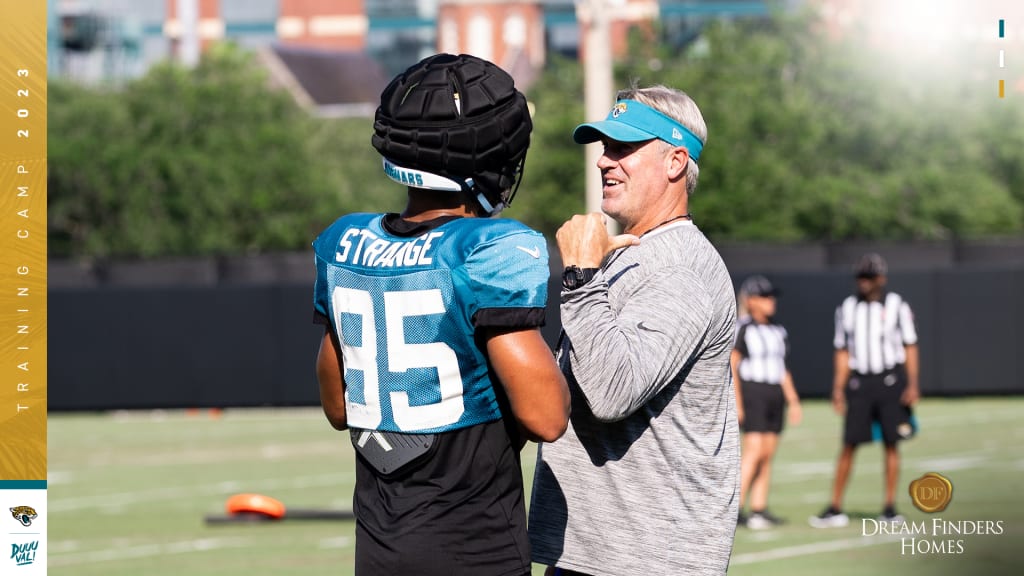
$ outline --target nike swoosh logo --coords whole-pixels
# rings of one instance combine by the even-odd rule
[[[539,259],[540,255],[540,251],[539,247],[535,247],[531,250],[522,246],[516,246],[516,248],[522,251],[536,259]]]
[[[658,332],[660,331],[645,326],[643,321],[642,321],[637,324],[637,328],[640,330],[652,332]]]

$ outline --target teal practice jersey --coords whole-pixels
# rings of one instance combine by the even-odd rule
[[[455,218],[404,236],[385,227],[381,214],[351,214],[339,218],[314,241],[317,275],[314,291],[315,315],[329,322],[340,341],[343,359],[347,416],[349,427],[407,433],[434,433],[455,430],[502,418],[495,390],[496,382],[475,333],[479,327],[535,328],[543,324],[549,274],[547,249],[543,236],[514,219]]]

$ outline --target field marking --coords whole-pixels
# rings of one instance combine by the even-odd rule
[[[321,409],[281,409],[277,414],[271,409],[242,414],[233,409],[217,419],[181,414],[161,415],[158,411],[151,413],[126,413],[122,415],[110,413],[88,418],[62,413],[50,414],[49,423],[62,425],[55,435],[57,441],[65,439],[80,440],[76,433],[85,428],[92,428],[97,421],[103,425],[103,429],[90,435],[90,439],[97,447],[121,438],[126,427],[132,429],[130,440],[137,443],[148,440],[167,441],[167,429],[173,429],[173,441],[179,443],[183,440],[208,440],[211,434],[221,438],[241,437],[245,438],[274,431],[290,435],[311,433],[342,434],[333,430],[323,416]]]
[[[116,508],[139,503],[175,499],[205,495],[223,495],[237,489],[238,481],[232,480],[204,486],[184,487],[171,487],[129,492],[125,492],[79,497],[51,499],[48,506],[51,512],[60,512],[93,508]],[[271,479],[247,483],[249,491],[266,491],[276,489],[296,489],[336,485],[345,482],[350,482],[355,478],[353,473]]]
[[[77,469],[106,468],[110,466],[153,467],[165,467],[169,466],[219,464],[236,461],[248,461],[254,459],[254,452],[258,452],[257,458],[261,460],[280,461],[317,456],[343,456],[348,449],[347,445],[332,441],[306,442],[297,441],[293,443],[282,443],[278,442],[262,444],[242,450],[236,449],[181,449],[177,452],[153,454],[147,449],[145,456],[133,451],[107,451],[95,453]]]
[[[48,549],[50,553],[68,553],[78,551],[82,546],[82,542],[79,540],[61,540],[48,543]]]
[[[912,461],[914,465],[921,469],[932,470],[940,470],[943,472],[980,468],[992,462],[991,458],[975,454],[965,456],[953,455],[919,459]]]
[[[937,455],[926,455],[911,457],[903,456],[901,467],[906,472],[950,471],[989,468],[1014,468],[1014,464],[1005,458],[1005,447],[985,447],[966,452]],[[835,470],[835,460],[818,461],[776,462],[774,466],[772,483],[795,483],[804,482],[817,477],[831,477]],[[881,473],[884,465],[877,460],[857,454],[856,469],[858,473],[871,474]],[[864,450],[872,450],[869,446]]]
[[[897,541],[898,537],[887,536],[867,536],[819,542],[769,550],[760,552],[745,553],[733,556],[730,561],[730,566],[738,565],[753,564],[769,561],[823,553],[854,549]]]
[[[323,414],[320,407],[282,407],[278,408],[266,407],[240,408],[227,408],[220,414],[219,419],[223,419],[229,417],[241,420],[267,420],[304,419],[315,416],[323,418]],[[210,419],[205,409],[199,409],[199,413],[192,413],[184,409],[155,409],[151,410],[116,410],[108,413],[111,419],[120,422],[137,422],[179,420],[193,421]]]
[[[215,550],[219,549],[243,547],[250,545],[250,540],[241,538],[206,538],[165,544],[151,544],[128,547],[119,547],[93,550],[86,552],[78,552],[63,554],[53,554],[53,548],[47,559],[48,566],[66,566],[115,560],[135,559],[158,556]]]
[[[155,447],[172,449],[197,448],[213,443],[236,440],[248,444],[254,438],[263,438],[266,443],[278,441],[289,444],[301,443],[312,439],[332,442],[340,446],[349,446],[348,435],[332,430],[328,424],[312,424],[307,421],[289,420],[250,422],[237,421],[231,422],[219,421],[206,425],[184,421],[176,421],[165,427],[148,424],[126,428],[117,426],[116,422],[107,420],[99,422],[100,430],[92,430],[86,426],[70,426],[51,433],[59,448],[64,448],[69,456],[79,456],[77,451],[86,450],[90,452],[110,450],[115,446],[120,450],[151,450]],[[83,445],[84,434],[89,435]]]
[[[957,408],[958,412],[954,414],[941,414],[935,413],[946,402],[957,402],[952,399],[940,402],[927,403],[915,409],[923,433],[933,430],[948,431],[952,428],[968,427],[972,428],[979,424],[990,424],[997,421],[1019,421],[1020,408],[1016,406],[1007,407],[991,406],[972,406],[962,405]],[[814,444],[820,441],[820,435],[816,433],[822,428],[830,428],[834,430],[837,450],[842,436],[842,418],[829,410],[829,422],[806,422],[802,425],[785,428],[780,446],[787,444]],[[968,401],[962,404],[972,404]]]
[[[73,473],[70,471],[63,471],[47,470],[47,479],[48,487],[51,487],[55,485],[67,484],[71,484],[73,480]]]
[[[325,539],[321,539],[319,543],[319,549],[333,549],[346,548],[352,546],[352,539],[346,536],[338,537]]]
[[[765,530],[763,531],[755,531],[750,534],[750,540],[753,542],[767,542],[780,539],[784,536],[776,531]]]

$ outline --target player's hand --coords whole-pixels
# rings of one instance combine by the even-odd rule
[[[901,403],[905,406],[911,407],[915,405],[920,398],[919,388],[916,386],[908,386],[901,396]]]
[[[639,239],[636,235],[626,234],[610,237],[607,231],[604,215],[599,213],[589,213],[585,215],[575,215],[561,226],[556,233],[556,240],[561,254],[563,266],[576,265],[582,268],[599,268],[605,256],[616,249],[639,244]]]
[[[742,426],[743,423],[745,418],[745,412],[742,406],[738,405],[737,406],[737,419],[738,423]]]
[[[840,415],[844,415],[846,410],[845,392],[841,389],[834,389],[832,396],[832,404],[835,412]]]
[[[788,406],[788,413],[787,417],[790,424],[795,426],[800,424],[802,420],[802,408],[800,402],[795,402]]]

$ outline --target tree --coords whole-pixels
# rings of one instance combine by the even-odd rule
[[[770,241],[838,241],[850,239],[934,239],[1019,234],[1024,230],[1024,109],[976,88],[981,83],[994,84],[991,74],[978,76],[969,55],[945,55],[939,67],[928,62],[899,62],[874,47],[822,37],[813,17],[777,15],[763,19],[710,22],[694,43],[680,49],[637,33],[629,57],[616,68],[617,85],[661,83],[686,90],[699,104],[709,127],[709,140],[700,161],[700,183],[690,205],[699,226],[715,239]],[[49,247],[51,255],[80,257],[202,255],[307,249],[316,233],[341,214],[356,211],[397,211],[404,205],[405,189],[383,177],[380,157],[370,145],[371,119],[314,119],[285,93],[269,88],[265,73],[250,53],[227,43],[209,50],[194,70],[165,63],[119,89],[89,88],[53,81],[49,85]],[[581,65],[554,56],[539,82],[529,92],[534,128],[521,189],[507,213],[551,237],[564,220],[585,209],[583,147],[571,142],[572,131],[583,119]]]
[[[969,73],[970,55],[943,59],[941,68],[922,61],[894,62],[882,49],[856,42],[857,33],[840,42],[821,35],[812,15],[776,15],[766,19],[711,22],[696,43],[679,52],[635,34],[629,58],[616,69],[618,86],[664,84],[683,89],[698,102],[709,128],[709,140],[701,159],[700,183],[690,205],[701,228],[718,239],[754,240],[938,239],[959,236],[1021,234],[1024,222],[1024,108],[1003,105],[988,92],[976,90],[977,76]],[[582,150],[574,145],[579,161],[564,152],[573,126],[581,121],[577,79],[559,63],[531,94],[536,102],[565,102],[565,106],[537,110],[536,139],[530,155],[563,159],[556,167],[544,162],[532,166],[530,176],[550,208],[540,226],[546,231],[569,214],[563,197],[554,198],[544,184],[566,183],[582,205]]]
[[[582,147],[574,143],[571,137],[572,131],[581,120],[583,113],[582,71],[578,63],[555,56],[540,81],[528,92],[534,126],[522,184],[507,213],[509,217],[522,220],[552,238],[558,227],[573,214],[582,212],[585,208],[584,176],[583,171],[584,153]]]
[[[126,256],[207,255],[304,248],[343,202],[333,176],[325,167],[341,158],[323,158],[314,121],[287,94],[268,88],[265,74],[249,53],[227,43],[210,49],[193,71],[170,63],[156,65],[144,77],[118,90],[91,89],[54,82],[50,90],[49,198],[51,254],[78,256]]]

